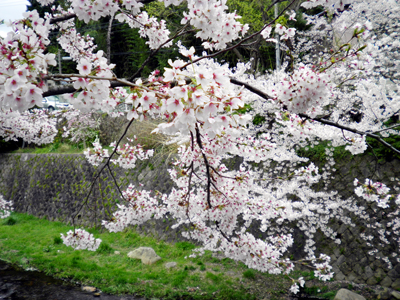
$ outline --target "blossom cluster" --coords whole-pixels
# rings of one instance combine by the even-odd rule
[[[195,130],[196,123],[200,122],[209,135],[213,136],[219,133],[225,128],[231,126],[237,127],[246,123],[250,117],[243,115],[234,115],[232,112],[243,106],[244,102],[241,98],[240,90],[236,90],[229,80],[229,75],[224,68],[218,65],[204,61],[185,68],[186,62],[182,60],[169,61],[170,68],[165,68],[163,82],[168,83],[177,82],[178,84],[171,88],[167,89],[165,97],[161,102],[159,113],[164,115],[167,119],[169,123],[160,124],[154,132],[159,132],[169,134],[181,133],[186,135],[191,131]],[[195,59],[194,48],[188,50],[183,47],[179,51],[191,59]],[[191,80],[186,83],[186,79]]]
[[[126,144],[121,147],[119,145],[116,150],[117,155],[118,159],[111,159],[111,162],[123,168],[130,169],[136,167],[136,160],[143,160],[148,159],[153,156],[154,152],[153,150],[144,151],[141,145],[132,146],[128,144]],[[115,143],[111,143],[110,147],[115,148],[116,147]],[[134,141],[128,138],[129,143]]]
[[[163,20],[159,21],[153,17],[149,17],[146,12],[142,12],[133,18],[123,13],[117,15],[116,19],[121,22],[126,22],[132,28],[139,28],[139,33],[141,37],[147,37],[149,40],[145,43],[149,45],[150,49],[156,49],[160,47],[169,47],[172,45],[172,41],[168,41],[170,33],[166,26],[166,22]]]
[[[331,259],[330,257],[322,253],[318,259],[312,259],[313,264],[315,265],[316,271],[314,271],[314,275],[318,278],[323,281],[327,281],[333,278],[333,272],[331,272],[332,267],[329,264],[329,263]]]
[[[245,35],[249,27],[247,24],[244,25],[237,21],[241,17],[234,13],[226,13],[227,8],[226,0],[219,0],[201,1],[189,0],[188,5],[189,13],[184,13],[184,17],[181,22],[183,25],[188,23],[200,30],[195,36],[205,40],[211,39],[210,43],[207,41],[202,44],[207,49],[214,49],[219,50],[225,48],[228,43],[240,37]]]
[[[93,143],[93,149],[87,148],[84,152],[85,156],[89,163],[95,166],[97,166],[101,164],[104,160],[105,159],[109,158],[109,156],[108,149],[103,149],[98,140]]]
[[[108,112],[114,109],[116,105],[116,101],[110,97],[110,80],[113,76],[112,69],[116,66],[113,64],[109,64],[104,56],[104,52],[101,50],[96,53],[94,51],[96,47],[93,42],[93,38],[89,36],[83,36],[75,29],[73,19],[60,24],[52,25],[54,29],[57,28],[61,31],[61,35],[57,39],[61,46],[77,64],[77,69],[80,76],[70,78],[74,81],[73,86],[76,90],[81,90],[77,95],[71,94],[68,101],[77,109],[81,111],[100,110]],[[67,13],[63,9],[59,8],[53,12],[57,16],[61,16]],[[100,102],[98,99],[102,99]]]
[[[367,178],[364,184],[361,184],[356,178],[354,181],[354,185],[356,186],[355,190],[355,194],[360,197],[370,202],[376,202],[379,207],[384,208],[389,208],[389,201],[393,195],[389,195],[390,188],[388,188],[385,184],[378,182],[374,182]]]
[[[111,232],[118,232],[130,225],[142,224],[152,218],[158,219],[164,216],[166,209],[161,205],[159,200],[157,197],[153,197],[149,191],[139,191],[131,184],[122,194],[124,201],[126,201],[126,205],[118,204],[118,210],[114,213],[111,221],[102,220],[102,225]],[[164,198],[167,196],[161,196]]]
[[[47,74],[47,68],[52,65],[56,66],[55,54],[44,52],[49,42],[48,38],[49,28],[49,20],[46,21],[40,17],[36,10],[24,13],[24,19],[11,24],[14,31],[8,33],[6,37],[0,39],[0,104],[3,111],[23,111],[35,106],[42,107],[42,97],[43,89],[45,84],[41,79],[42,75]]]
[[[75,99],[75,95],[71,94],[70,102],[73,106],[81,111],[99,110],[106,111],[110,111],[117,105],[114,99],[110,98],[109,88],[110,84],[109,78],[113,78],[112,69],[115,65],[107,63],[107,59],[103,55],[103,51],[98,51],[91,61],[85,58],[81,58],[78,62],[77,68],[81,77],[71,77],[74,81],[73,85],[75,89],[82,90]],[[91,79],[89,75],[95,76],[99,78]],[[102,98],[102,101],[97,100]]]
[[[90,112],[85,114],[81,113],[77,110],[70,110],[66,114],[62,115],[67,119],[67,124],[63,128],[64,132],[62,136],[65,137],[70,137],[71,142],[78,142],[82,141],[84,142],[89,139],[92,139],[96,137],[95,132],[100,126],[100,119],[95,120]]]
[[[76,229],[72,230],[68,231],[66,235],[62,234],[61,233],[61,238],[66,246],[70,246],[76,250],[83,250],[96,251],[100,245],[101,241],[101,239],[97,239],[91,234],[83,229]]]
[[[11,213],[12,210],[13,212],[13,202],[11,201],[6,201],[2,195],[0,195],[0,219],[3,219],[9,217]]]
[[[290,291],[295,294],[296,294],[300,291],[299,286],[302,287],[304,287],[305,281],[303,277],[299,277],[301,278],[298,278],[294,284],[290,287]]]
[[[21,113],[17,111],[3,111],[0,107],[0,134],[4,139],[6,141],[10,140],[17,141],[19,137],[29,144],[30,142],[38,145],[50,143],[53,141],[58,132],[56,128],[57,117],[57,113],[50,114],[42,110],[35,109]]]
[[[275,28],[275,33],[279,34],[280,35],[280,39],[285,40],[292,38],[295,36],[296,29],[294,28],[290,28],[284,25],[278,23]]]
[[[111,162],[123,168],[128,169],[134,168],[136,165],[136,161],[139,160],[149,159],[154,154],[154,150],[144,150],[140,144],[133,146],[127,143],[122,146],[116,146],[115,142],[109,145],[116,154],[118,158],[114,158],[110,159]],[[108,149],[103,149],[98,140],[93,143],[93,149],[89,148],[83,152],[91,165],[97,166],[101,164],[104,160],[110,158],[109,154]],[[134,141],[128,138],[129,143]]]
[[[308,67],[306,66],[299,66],[299,68],[294,71],[293,74],[286,78],[277,85],[276,88],[275,94],[278,100],[282,102],[282,103],[288,111],[296,114],[303,113],[307,113],[311,116],[316,116],[320,111],[321,106],[324,102],[325,98],[329,96],[330,87],[329,82],[329,77],[325,74],[316,72]]]

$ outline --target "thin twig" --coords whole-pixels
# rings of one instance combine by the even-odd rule
[[[72,218],[72,223],[75,228],[75,219],[82,209],[87,203],[89,198],[92,193],[94,185],[96,181],[100,176],[100,175],[106,167],[110,162],[114,154],[116,153],[118,145],[126,134],[129,128],[135,119],[133,117],[131,121],[130,121],[126,127],[124,132],[116,144],[114,149],[110,156],[108,157],[107,161],[101,168],[92,181],[89,191],[84,201],[80,207],[77,212]]]
[[[373,132],[374,134],[377,133],[392,129],[398,127],[400,127],[400,124],[396,124],[398,125],[395,125],[391,127],[386,128],[376,131]]]
[[[109,164],[107,164],[107,169],[108,167],[109,172],[112,177],[117,188],[122,198],[122,199],[126,200],[121,190],[120,189],[120,188],[113,173],[112,172],[111,168]]]

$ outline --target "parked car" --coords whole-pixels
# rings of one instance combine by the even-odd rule
[[[60,98],[57,96],[50,96],[43,98],[42,102],[43,104],[43,108],[47,109],[49,111],[60,110],[69,109],[73,107],[68,103],[66,102],[60,102]]]

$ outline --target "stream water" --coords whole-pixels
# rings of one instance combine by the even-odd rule
[[[127,295],[121,296],[102,294],[104,293],[91,293],[83,292],[79,286],[68,283],[62,280],[56,279],[37,271],[26,271],[0,260],[0,299],[13,300],[20,300],[24,299],[35,300],[91,300],[99,299],[104,300],[143,300],[145,299]]]

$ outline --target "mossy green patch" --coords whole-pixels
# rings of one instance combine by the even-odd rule
[[[118,233],[111,233],[105,232],[100,228],[93,228],[89,230],[97,238],[102,239],[102,244],[97,251],[74,250],[60,243],[60,233],[65,233],[73,228],[58,222],[52,222],[24,214],[12,213],[12,216],[4,220],[0,225],[0,259],[26,267],[34,267],[56,277],[65,278],[95,286],[105,292],[122,294],[127,293],[167,299],[173,296],[182,295],[194,299],[251,299],[256,297],[245,289],[243,284],[232,279],[228,272],[236,272],[238,276],[247,269],[244,265],[232,262],[228,263],[227,259],[217,267],[215,258],[208,252],[201,257],[186,259],[197,246],[188,242],[179,242],[174,245],[148,237],[141,236],[131,228]],[[127,253],[140,246],[152,247],[163,259],[153,265],[143,265],[140,260],[127,258]],[[179,267],[166,269],[164,264],[171,261],[177,262]],[[13,226],[5,225],[12,219],[16,221]],[[199,269],[207,266],[210,271],[205,273]],[[288,281],[287,288],[291,285]]]

